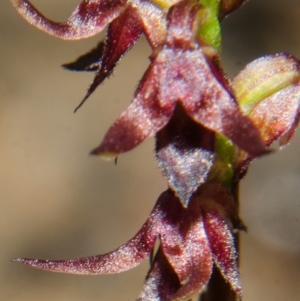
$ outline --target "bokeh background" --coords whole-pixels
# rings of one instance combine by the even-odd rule
[[[153,139],[147,141],[133,151],[119,157],[118,165],[88,155],[89,151],[99,143],[110,125],[131,100],[138,81],[148,64],[147,57],[151,52],[143,38],[126,56],[119,65],[114,75],[99,88],[82,108],[74,115],[73,110],[82,98],[93,77],[91,73],[71,73],[60,68],[60,64],[71,61],[94,46],[103,36],[99,35],[91,39],[74,42],[66,42],[50,37],[27,24],[14,10],[9,0],[2,0],[0,4],[0,160],[0,301],[59,301],[134,300],[140,291],[148,266],[147,262],[133,270],[119,275],[99,276],[79,276],[47,273],[9,262],[13,257],[21,257],[57,259],[80,257],[108,252],[131,238],[146,219],[158,196],[166,187],[153,157]],[[241,190],[241,214],[249,229],[248,234],[242,234],[241,276],[243,284],[245,301],[259,301],[298,300],[300,295],[300,201],[299,197],[300,179],[300,132],[284,151],[262,158],[253,164]],[[300,1],[251,0],[248,4],[224,21],[223,38],[223,62],[228,73],[232,76],[247,63],[262,55],[284,51],[300,57]],[[47,16],[59,21],[65,20],[80,1],[76,0],[31,0]]]

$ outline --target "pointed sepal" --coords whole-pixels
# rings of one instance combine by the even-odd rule
[[[214,144],[215,134],[194,121],[186,114],[181,104],[177,104],[175,110],[171,119],[167,125],[156,134],[156,158],[164,176],[168,180],[168,184],[178,197],[184,206],[188,206],[190,198],[200,185],[206,181],[214,161]]]
[[[78,106],[76,107],[75,112],[82,106],[89,97],[102,82],[111,75],[117,63],[125,53],[131,49],[142,33],[143,29],[141,21],[138,15],[137,10],[133,6],[129,5],[122,13],[118,18],[117,18],[109,25],[104,45],[103,53],[101,59],[101,63],[100,67],[97,71],[95,77],[84,98]]]

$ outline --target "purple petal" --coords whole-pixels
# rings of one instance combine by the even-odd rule
[[[142,291],[137,301],[156,301],[169,300],[169,296],[173,295],[180,287],[180,283],[176,274],[173,269],[170,265],[166,258],[161,249],[158,249],[153,262],[150,270],[148,274]]]
[[[159,8],[150,2],[141,0],[140,2],[136,0],[132,4],[137,10],[142,22],[143,26],[143,32],[149,43],[152,48],[154,49],[159,46],[164,42],[166,34],[166,20],[163,11]]]
[[[300,115],[300,82],[289,86],[275,93],[259,102],[252,110],[249,116],[260,130],[262,136],[267,146],[271,145],[274,141],[279,141],[280,146],[286,145],[292,138],[298,126]],[[239,152],[237,166],[237,174],[240,179],[246,174],[249,164],[254,158],[243,152]]]
[[[213,151],[214,145],[214,133],[195,122],[187,115],[180,104],[178,104],[170,121],[164,128],[157,133],[156,138],[156,157],[164,176],[168,181],[170,188],[176,193],[183,205],[187,207],[191,196],[197,189],[200,185],[206,181],[209,172],[214,162],[214,155]]]
[[[197,201],[191,201],[188,208],[184,208],[178,198],[170,190],[161,195],[158,201],[160,204],[160,236],[161,246],[155,258],[150,272],[147,278],[142,295],[140,300],[186,300],[200,292],[208,281],[210,277],[212,269],[212,257],[209,245],[203,224],[201,210]],[[170,270],[169,264],[173,268]]]
[[[197,202],[191,201],[188,208],[184,208],[178,198],[174,197],[169,199],[162,206],[163,215],[161,219],[162,230],[160,234],[161,246],[163,252],[179,278],[181,285],[180,289],[169,298],[176,299],[185,296],[191,296],[201,291],[203,287],[208,281],[210,277],[212,269],[212,259],[209,245],[203,224],[201,211]]]
[[[285,135],[289,132],[287,142],[290,140],[298,123],[299,116],[300,100],[300,83],[297,83],[277,92],[263,100],[257,104],[250,114],[250,117],[261,131],[263,139],[268,146],[273,142],[279,139]],[[292,129],[291,133],[289,131]]]
[[[71,16],[66,22],[55,22],[48,19],[41,14],[29,1],[23,0],[11,0],[11,1],[17,10],[29,23],[51,35],[64,39],[71,40],[86,38],[90,37],[102,31],[106,25],[107,25],[116,18],[120,14],[127,2],[127,0],[100,0],[96,1],[92,0],[86,0],[81,2]]]
[[[169,11],[167,17],[168,31],[167,35],[166,44],[169,48],[179,48],[185,50],[190,49],[194,49],[195,47],[194,43],[196,34],[195,32],[195,28],[198,28],[199,16],[199,12],[201,8],[201,5],[195,1],[184,0],[186,1],[181,1],[177,4],[172,6]]]
[[[214,262],[221,272],[223,276],[229,283],[234,291],[241,297],[242,292],[241,287],[238,270],[237,261],[237,257],[235,249],[234,240],[231,232],[227,223],[218,211],[217,209],[209,208],[205,206],[202,206],[203,218],[206,232],[209,240],[210,246],[213,256]]]
[[[232,193],[227,187],[222,184],[215,182],[208,182],[199,189],[195,197],[199,198],[200,202],[216,209],[231,223],[234,229],[246,231],[247,229],[246,227],[238,215],[238,209],[233,197]]]
[[[252,155],[257,156],[266,153],[265,146],[258,130],[251,120],[241,112],[232,96],[226,88],[227,84],[224,79],[222,83],[219,81],[221,77],[219,70],[215,67],[215,71],[207,62],[205,56],[201,49],[184,51],[180,49],[172,49],[164,47],[152,64],[152,68],[155,72],[156,76],[153,81],[157,81],[157,97],[162,107],[163,106],[171,105],[179,100],[183,105],[188,114],[197,122],[212,130],[220,133],[226,136],[230,139],[238,146]]]
[[[133,6],[129,5],[120,15],[118,18],[117,18],[109,25],[106,37],[104,50],[103,55],[101,59],[101,64],[100,68],[97,72],[92,84],[84,98],[79,105],[75,110],[75,112],[81,107],[88,98],[95,90],[104,80],[106,78],[110,76],[114,69],[117,63],[120,59],[135,43],[138,39],[142,33],[142,26],[137,10]]]
[[[153,136],[168,122],[172,115],[176,103],[161,103],[157,97],[158,92],[157,83],[157,72],[155,65],[151,65],[144,76],[138,89],[136,97],[129,107],[123,112],[109,130],[103,140],[99,147],[92,151],[92,154],[107,156],[112,156],[131,150],[142,142],[147,138]]]
[[[22,258],[14,259],[13,261],[22,263],[35,268],[55,272],[77,274],[97,275],[98,274],[107,274],[123,272],[136,266],[146,259],[149,255],[153,248],[158,235],[158,228],[156,225],[160,210],[158,205],[153,210],[150,216],[139,232],[130,240],[119,248],[107,254],[82,258],[65,260],[52,260],[28,259]]]
[[[246,3],[247,0],[223,0],[221,1],[220,14],[220,19],[223,19],[227,15],[232,12],[239,8],[241,6]]]
[[[178,70],[177,73],[181,74],[182,79],[185,89],[193,90],[192,94],[186,96],[182,95],[180,98],[187,112],[193,119],[207,127],[226,136],[230,139],[240,148],[254,156],[258,156],[265,153],[265,146],[257,128],[250,119],[241,112],[232,96],[226,88],[227,83],[220,81],[221,76],[217,67],[212,63],[209,65],[203,52],[199,49],[192,52],[186,52],[177,54],[173,64],[175,66],[169,66],[170,69]],[[193,77],[187,76],[193,73]]]

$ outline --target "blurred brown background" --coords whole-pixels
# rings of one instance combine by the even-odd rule
[[[74,115],[73,110],[80,101],[92,79],[94,74],[72,73],[60,69],[60,64],[71,61],[94,46],[101,36],[78,42],[66,42],[50,37],[27,24],[14,10],[10,2],[6,0],[0,3],[0,127],[1,140],[0,199],[0,301],[59,301],[134,300],[140,291],[147,268],[148,262],[126,273],[107,276],[79,276],[47,273],[9,262],[12,257],[23,257],[57,259],[93,255],[110,251],[132,237],[146,219],[158,196],[166,187],[153,158],[153,140],[148,141],[130,153],[120,156],[118,166],[88,155],[89,151],[99,143],[109,126],[131,100],[137,82],[148,64],[147,57],[150,51],[143,38],[126,56],[119,65],[114,76],[97,90],[85,105]],[[241,274],[245,301],[254,301],[300,300],[300,201],[299,197],[300,179],[300,132],[284,151],[256,161],[242,186],[242,216],[249,228],[248,234],[242,234]],[[300,1],[253,0],[224,21],[223,50],[224,66],[229,74],[233,75],[248,62],[262,55],[284,51],[300,57]],[[65,20],[80,0],[33,0],[34,4],[48,16],[56,20]]]

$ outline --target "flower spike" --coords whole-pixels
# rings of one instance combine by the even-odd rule
[[[54,22],[44,17],[28,0],[11,0],[19,13],[33,25],[56,37],[72,40],[90,37],[108,27],[106,38],[95,48],[72,63],[64,65],[66,69],[76,71],[96,71],[94,80],[76,111],[105,79],[111,75],[121,57],[136,43],[140,36],[144,34],[152,50],[150,64],[136,90],[133,101],[109,129],[99,146],[91,152],[105,157],[115,156],[132,149],[153,135],[156,141],[155,153],[158,164],[168,183],[168,189],[160,195],[148,219],[135,236],[120,247],[107,254],[67,260],[45,260],[20,258],[13,260],[35,268],[56,272],[93,275],[123,272],[136,266],[151,256],[150,268],[138,301],[187,301],[207,287],[208,299],[221,299],[212,293],[216,282],[215,272],[227,282],[226,293],[231,289],[240,299],[242,292],[238,269],[238,252],[233,231],[246,229],[238,214],[238,182],[247,170],[250,161],[266,152],[271,143],[278,140],[281,146],[289,142],[295,131],[300,119],[300,63],[295,57],[282,53],[264,57],[249,64],[230,82],[221,68],[219,55],[221,38],[220,20],[245,3],[245,0],[83,0],[66,22]]]

